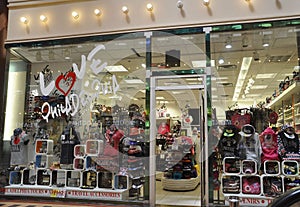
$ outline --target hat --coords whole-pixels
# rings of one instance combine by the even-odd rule
[[[249,124],[247,124],[243,126],[241,130],[241,135],[247,137],[248,137],[252,136],[255,132],[255,130],[253,126]]]
[[[227,137],[231,137],[235,135],[237,130],[235,126],[231,125],[230,126],[226,126],[224,129],[223,136]]]
[[[269,120],[271,124],[276,124],[278,119],[278,114],[277,113],[273,111],[273,113],[272,111],[269,115]]]
[[[16,136],[20,135],[21,134],[23,130],[21,128],[17,128],[13,131],[13,135]]]
[[[275,135],[275,133],[273,129],[269,127],[267,127],[262,133],[261,135],[265,135],[270,134],[271,135]]]

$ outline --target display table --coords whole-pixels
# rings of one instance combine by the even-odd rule
[[[171,179],[163,177],[161,179],[163,189],[166,190],[179,191],[183,191],[194,190],[200,183],[200,175],[195,178],[185,179]]]

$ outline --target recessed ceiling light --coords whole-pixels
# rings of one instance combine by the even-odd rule
[[[255,85],[250,88],[253,90],[266,89],[268,86],[269,85]]]
[[[262,79],[269,78],[273,78],[278,74],[276,73],[266,73],[264,74],[258,74],[256,75],[256,79]]]
[[[166,98],[162,97],[159,96],[155,98],[158,100],[164,100]]]
[[[115,65],[113,66],[107,66],[105,67],[108,72],[128,72],[128,70],[122,65]]]

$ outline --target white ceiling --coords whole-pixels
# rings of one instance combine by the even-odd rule
[[[238,103],[239,107],[250,106],[265,100],[266,96],[271,96],[275,89],[278,89],[279,82],[287,76],[291,78],[294,67],[298,65],[297,33],[293,27],[289,28],[283,28],[232,32],[224,33],[211,33],[211,59],[216,61],[213,71],[213,85],[212,90],[213,100],[213,104],[222,103],[222,107],[226,108],[234,104],[232,99],[237,79],[241,66],[244,57],[253,57],[254,52],[259,53],[259,60],[253,59],[242,87],[242,91],[238,99]],[[117,73],[118,78],[121,79],[128,76],[144,80],[145,73],[141,64],[145,64],[146,47],[144,38],[131,39],[126,37],[103,43],[106,49],[97,53],[97,58],[107,62],[110,65],[122,65],[129,70],[125,73]],[[152,48],[152,63],[155,65],[165,63],[165,52],[173,49],[180,50],[181,54],[181,62],[180,67],[173,67],[169,69],[188,69],[193,68],[192,61],[200,60],[205,62],[206,58],[205,51],[205,34],[200,34],[176,36],[167,34],[163,34],[159,37],[153,37]],[[88,42],[83,44],[75,44],[62,46],[26,48],[22,47],[12,49],[18,56],[24,58],[33,63],[42,63],[61,62],[65,64],[71,64],[73,61],[80,65],[81,55],[88,56],[89,53],[99,42]],[[246,87],[249,78],[253,78],[255,82],[246,97],[242,99],[242,93]],[[232,38],[232,49],[225,49],[225,43],[228,37]],[[262,41],[265,35],[268,39],[270,44],[269,47],[262,47]],[[69,48],[71,60],[64,59],[64,50]],[[256,78],[261,74],[273,74],[273,78]],[[218,65],[217,61],[220,56],[224,57],[226,63]],[[248,39],[247,47],[243,47],[242,42],[245,35]],[[53,60],[49,55],[49,51],[53,51],[54,55]],[[37,52],[40,52],[41,56],[37,58]],[[167,70],[164,67],[157,70]]]

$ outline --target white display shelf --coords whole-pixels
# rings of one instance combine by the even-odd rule
[[[163,189],[167,190],[180,191],[194,190],[200,183],[200,175],[195,178],[185,179],[171,179],[163,177],[161,179]]]

